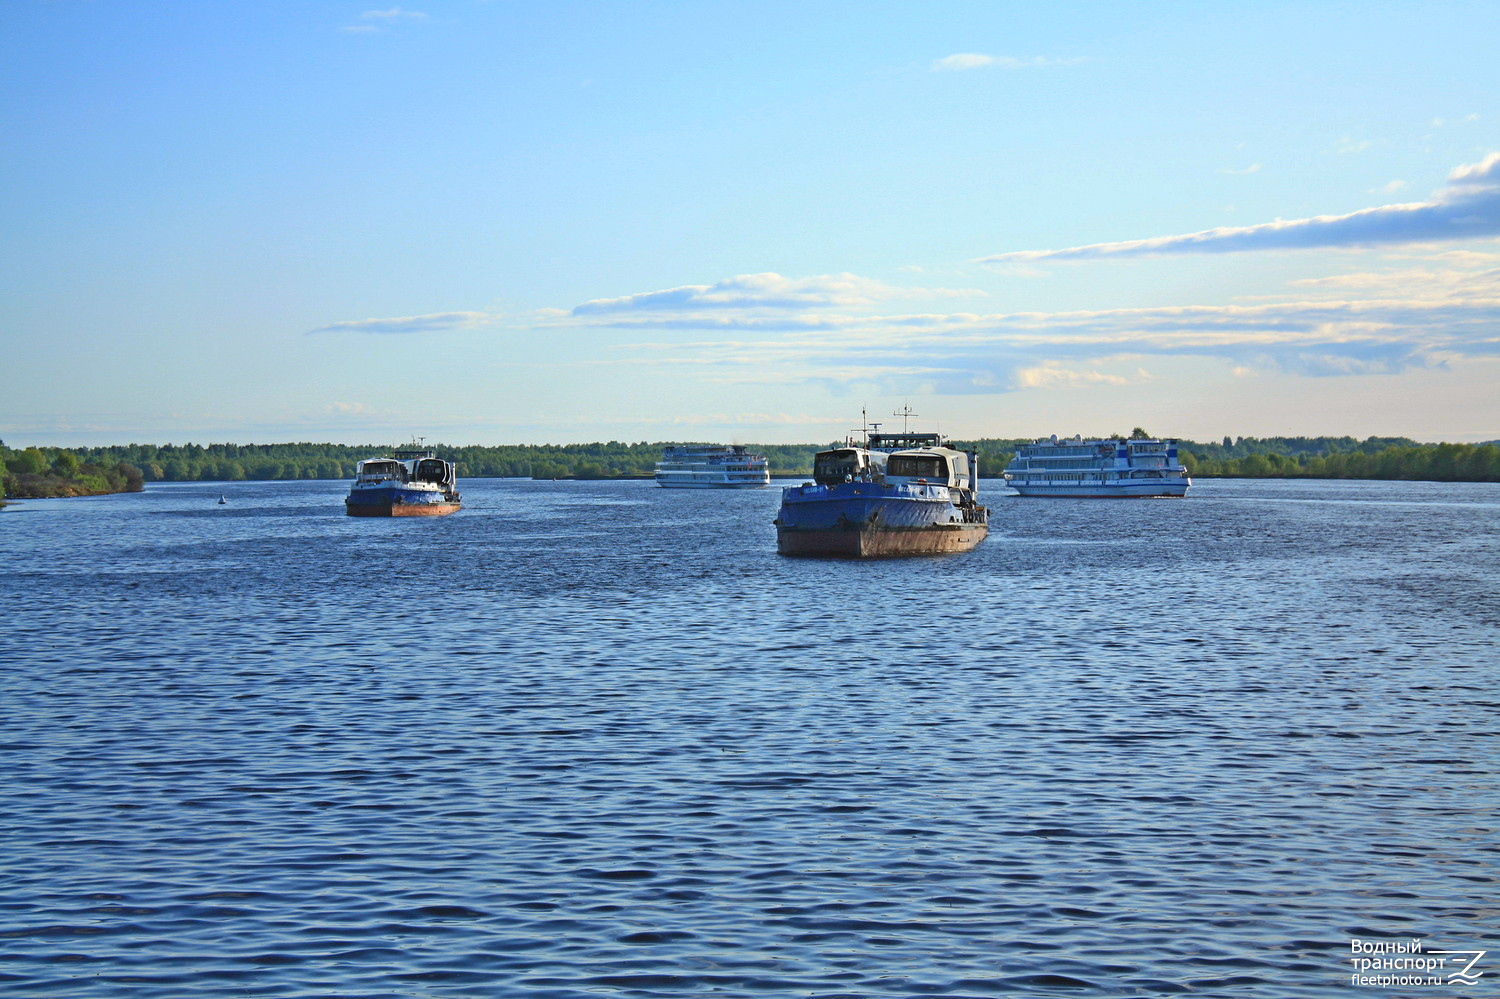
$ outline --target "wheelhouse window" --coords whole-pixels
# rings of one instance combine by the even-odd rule
[[[446,466],[444,462],[438,459],[423,459],[417,465],[415,478],[421,481],[441,483],[446,479]]]
[[[814,481],[826,485],[845,481],[845,477],[856,477],[860,471],[859,454],[853,450],[838,450],[818,453],[815,457],[814,470]]]
[[[908,456],[894,455],[888,460],[887,475],[898,477],[916,477],[946,480],[946,462],[939,456]]]

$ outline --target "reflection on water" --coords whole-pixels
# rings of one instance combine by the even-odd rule
[[[1426,940],[1429,948],[1495,948],[1497,869],[1495,742],[1500,485],[1203,481],[1187,501],[1026,500],[994,494],[991,538],[966,556],[864,563],[780,558],[773,553],[777,492],[679,493],[644,484],[467,480],[464,511],[449,518],[373,520],[343,517],[341,482],[159,485],[138,496],[24,503],[0,513],[9,668],[0,673],[4,888],[0,904],[0,987],[21,996],[720,996],[1303,995],[1350,988],[1349,940]]]

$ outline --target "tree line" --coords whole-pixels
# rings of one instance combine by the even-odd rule
[[[1319,453],[1272,450],[1255,451],[1235,457],[1212,458],[1190,451],[1179,452],[1191,477],[1360,479],[1435,481],[1500,481],[1500,446],[1495,443],[1475,444],[1409,444],[1389,444],[1377,449],[1363,447]]]
[[[358,461],[391,453],[385,445],[350,445],[305,443],[249,444],[122,445],[69,449],[51,448],[35,449],[47,463],[66,451],[83,462],[124,464],[136,469],[145,482],[341,479],[353,477]],[[651,478],[665,446],[700,442],[606,442],[584,444],[426,446],[458,464],[460,477],[517,477],[541,479]],[[778,477],[809,476],[815,452],[844,442],[816,444],[750,444],[747,449],[766,456],[771,474]],[[1021,441],[984,439],[954,442],[954,446],[978,451],[982,475],[998,478]]]
[[[248,445],[224,444],[119,445],[106,447],[68,449],[82,460],[123,462],[137,468],[146,482],[336,479],[352,478],[359,461],[392,453],[388,445],[348,445],[304,442]],[[556,445],[451,446],[440,444],[423,445],[458,464],[461,477],[594,478],[650,478],[666,443],[608,441],[603,443]],[[767,455],[773,475],[804,474],[811,466],[812,455],[821,445],[755,445],[752,449]],[[40,449],[49,455],[64,449]]]
[[[0,442],[0,483],[4,486],[0,498],[43,498],[97,495],[142,490],[144,479],[139,469],[122,461],[96,460],[81,457],[77,450],[29,448],[14,451]]]
[[[138,490],[144,482],[334,479],[350,479],[359,460],[390,453],[384,446],[306,443],[121,445],[89,448],[0,448],[5,495],[13,498],[79,495]],[[1216,442],[1179,441],[1179,453],[1190,474],[1199,477],[1285,477],[1459,481],[1500,481],[1500,444],[1423,444],[1407,438],[1297,437],[1226,437]],[[585,444],[430,446],[441,455],[458,463],[461,477],[524,477],[538,479],[650,478],[666,442],[608,442]],[[749,449],[766,455],[773,476],[808,476],[815,451],[841,444],[831,444],[747,445]],[[978,452],[981,476],[997,479],[1025,439],[992,438],[953,442],[954,446]],[[1149,436],[1137,427],[1130,436]],[[1108,434],[1105,438],[1126,439],[1124,434]]]

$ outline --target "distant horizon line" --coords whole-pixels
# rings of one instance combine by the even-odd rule
[[[334,440],[278,440],[244,441],[206,439],[203,444],[188,439],[179,444],[173,441],[96,444],[10,444],[0,437],[0,447],[19,452],[31,447],[73,451],[102,450],[114,448],[241,447],[275,447],[302,446],[376,449],[404,447],[419,442],[414,440],[398,443],[359,442],[350,443]],[[769,447],[821,447],[826,441],[809,440],[786,442],[673,438],[634,441],[611,438],[568,442],[559,441],[456,444],[442,441],[421,441],[420,446],[434,448],[492,448],[585,447],[615,444],[630,447],[693,444],[716,444]],[[1150,439],[1183,441],[1188,443],[1221,446],[1225,436],[1237,441],[1310,440],[1348,439],[1358,442],[1386,440],[1408,440],[1425,445],[1453,444],[1500,445],[1500,437],[1469,440],[1445,439],[1425,440],[1405,434],[1369,434],[1362,436],[1347,433],[1299,434],[1281,434],[1272,435],[1218,434],[1206,439],[1184,436],[1152,435]],[[997,442],[1046,440],[1054,436],[1060,440],[1076,437],[1086,440],[1103,440],[1130,435],[1114,432],[1105,434],[1056,434],[972,437],[944,434],[947,439],[956,441]]]

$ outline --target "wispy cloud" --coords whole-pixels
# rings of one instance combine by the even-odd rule
[[[394,7],[384,10],[372,10],[366,11],[360,15],[362,19],[386,21],[409,19],[425,19],[428,15],[422,12],[405,10],[399,7]]]
[[[1033,388],[1067,388],[1094,387],[1102,384],[1115,385],[1129,384],[1131,380],[1125,376],[1088,369],[1065,368],[1056,362],[1048,362],[1038,366],[1015,369],[1011,380],[1013,387],[1018,389]],[[1141,381],[1149,377],[1141,370]]]
[[[1500,361],[1500,271],[1494,266],[1440,275],[1447,291],[1419,297],[1391,297],[1389,291],[1423,286],[1422,269],[1389,272],[1383,289],[1377,275],[1351,275],[1341,289],[1330,283],[1301,290],[1343,292],[1345,296],[1268,303],[1044,313],[855,315],[837,312],[822,317],[820,326],[771,330],[736,327],[756,337],[692,342],[647,342],[613,347],[614,363],[693,367],[701,380],[738,384],[837,381],[887,390],[918,383],[934,391],[971,394],[1135,384],[1150,379],[1153,360],[1194,358],[1219,361],[1234,373],[1275,372],[1312,377],[1387,375],[1411,369]],[[704,332],[719,331],[725,316],[696,315]],[[1347,295],[1373,289],[1387,296],[1367,301]]]
[[[1492,153],[1479,163],[1460,167],[1452,172],[1446,185],[1428,201],[1381,206],[1347,214],[1278,221],[1246,227],[1218,228],[1195,233],[1128,241],[1094,244],[1056,250],[1022,251],[998,254],[980,259],[980,263],[993,264],[1044,260],[1073,260],[1166,254],[1236,252],[1253,250],[1367,246],[1419,242],[1443,242],[1500,235],[1500,153]]]
[[[935,60],[929,67],[933,72],[953,72],[989,68],[1012,69],[1037,68],[1078,64],[1084,60],[1076,58],[1068,59],[1061,59],[1039,56],[1028,58],[1019,58],[1007,56],[998,56],[979,53],[958,53]]]
[[[347,332],[367,334],[413,334],[477,328],[493,324],[497,318],[492,313],[469,311],[439,313],[415,316],[365,319],[330,323],[313,329],[309,333]]]
[[[897,299],[930,299],[984,296],[984,292],[971,289],[949,289],[896,286],[850,273],[792,278],[769,272],[732,277],[712,284],[692,285],[587,301],[571,309],[539,308],[525,318],[480,311],[455,311],[412,316],[369,318],[327,323],[309,333],[416,334],[485,328],[598,328],[717,331],[744,330],[768,334],[788,331],[838,328],[839,320],[828,316],[829,310],[866,310],[880,302]]]
[[[849,273],[801,278],[789,278],[769,272],[738,276],[710,285],[690,285],[614,298],[591,300],[575,307],[571,314],[577,316],[595,316],[760,310],[801,310],[864,306],[881,300],[902,297],[926,297],[977,293],[914,288],[901,288]]]
[[[384,32],[385,26],[405,21],[425,20],[428,16],[425,12],[411,11],[398,7],[393,7],[388,9],[380,9],[368,10],[359,15],[359,22],[342,26],[343,31],[353,33],[369,33]]]
[[[1343,292],[1354,291],[1374,291],[1385,297],[1397,295],[1413,301],[1452,298],[1456,296],[1472,297],[1479,294],[1500,297],[1500,267],[1471,270],[1423,266],[1391,270],[1348,273],[1315,278],[1298,279],[1291,282],[1292,287],[1307,289],[1331,289]],[[1476,254],[1477,259],[1494,262],[1495,256]]]
[[[804,383],[841,395],[859,391],[986,394],[1136,385],[1152,379],[1154,365],[1189,360],[1216,362],[1235,375],[1270,372],[1320,378],[1389,375],[1409,370],[1500,363],[1500,255],[1458,249],[1440,253],[1394,253],[1386,269],[1294,281],[1284,299],[1226,304],[1057,312],[896,311],[889,306],[899,298],[953,294],[939,289],[898,288],[850,273],[794,279],[775,274],[743,275],[718,282],[594,300],[569,310],[547,308],[524,315],[470,311],[330,323],[314,333],[419,334],[483,328],[511,336],[629,330],[645,334],[635,343],[606,342],[588,364],[690,370],[698,383],[731,385]],[[1449,185],[1457,191],[1468,181],[1465,174]]]

